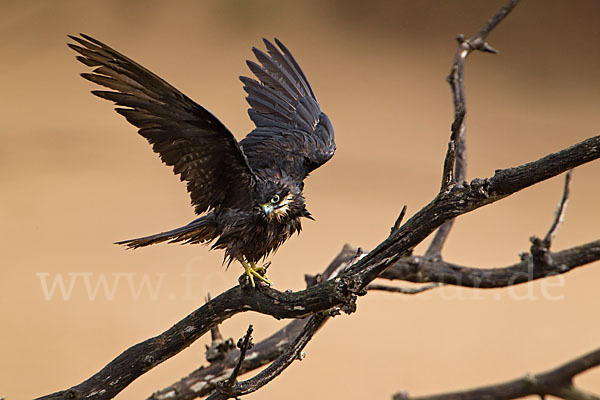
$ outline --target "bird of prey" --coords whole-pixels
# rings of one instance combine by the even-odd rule
[[[303,193],[304,180],[310,172],[327,162],[335,152],[334,132],[330,119],[322,111],[308,80],[290,51],[276,38],[275,44],[265,39],[266,52],[252,48],[258,63],[247,61],[247,65],[256,78],[240,77],[250,106],[248,113],[256,127],[239,143],[222,122],[206,109],[142,66],[103,43],[85,34],[70,37],[75,43],[67,44],[79,54],[76,59],[94,70],[80,75],[85,79],[112,90],[93,90],[93,95],[115,102],[116,112],[124,116],[152,146],[163,162],[173,168],[173,172],[185,182],[198,218],[184,226],[154,235],[117,242],[131,249],[166,241],[188,243],[212,243],[212,249],[225,249],[224,262],[240,261],[253,287],[255,278],[269,285],[265,267],[256,265],[301,229],[301,217],[312,218],[306,208]]]

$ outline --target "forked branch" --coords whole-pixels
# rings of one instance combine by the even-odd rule
[[[464,86],[464,66],[467,56],[473,51],[479,51],[497,53],[486,41],[488,34],[518,5],[518,0],[511,0],[475,34],[470,39],[465,39],[463,35],[459,35],[457,39],[458,43],[450,73],[447,78],[452,91],[454,111],[454,118],[451,128],[451,135],[444,163],[441,191],[447,190],[451,185],[462,182],[466,179],[467,158],[466,153],[466,98]],[[454,218],[443,224],[437,231],[430,245],[425,254],[426,259],[441,259],[441,251],[454,222]]]
[[[271,381],[280,374],[295,360],[304,358],[302,351],[317,330],[327,321],[328,317],[327,313],[318,313],[310,317],[308,321],[300,333],[291,345],[286,349],[284,353],[257,375],[245,381],[235,384],[233,388],[226,393],[218,390],[208,397],[209,400],[223,400],[251,393],[259,389]]]
[[[220,357],[216,359],[207,358],[211,365],[200,368],[168,387],[154,393],[148,400],[190,400],[208,395],[213,392],[217,384],[227,379],[240,356],[240,350],[230,348]],[[269,337],[259,342],[250,349],[242,363],[239,374],[243,374],[259,368],[274,361],[284,353],[302,331],[308,322],[308,318],[294,320]],[[336,276],[347,267],[360,252],[346,244],[323,273],[316,276],[306,276],[307,286],[313,286],[318,283]]]
[[[163,333],[129,348],[89,379],[70,389],[45,396],[39,399],[111,399],[135,379],[163,361],[177,354],[215,326],[239,312],[253,311],[281,318],[301,318],[337,307],[347,312],[354,311],[356,297],[365,293],[364,289],[381,273],[407,253],[447,220],[492,203],[537,183],[600,157],[600,136],[595,136],[571,147],[538,160],[518,167],[497,171],[493,177],[483,180],[479,178],[464,186],[458,185],[446,193],[441,193],[372,251],[358,260],[338,277],[297,292],[281,292],[269,287],[259,286],[255,288],[236,286],[226,291],[192,313]]]

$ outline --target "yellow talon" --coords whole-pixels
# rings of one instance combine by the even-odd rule
[[[248,262],[241,260],[240,261],[244,269],[245,273],[248,277],[252,286],[255,287],[255,283],[254,278],[255,277],[268,285],[273,285],[272,281],[270,281],[266,275],[266,267],[257,267],[254,262]]]
[[[258,267],[257,267],[255,263],[251,262],[250,264],[252,268],[253,273],[258,279],[262,281],[268,285],[272,285],[273,283],[268,278],[266,272],[267,274],[267,269],[270,264],[270,262],[265,264],[264,266]]]
[[[244,269],[245,273],[248,277],[253,288],[254,286],[255,288],[254,278],[253,280],[252,270],[250,266],[246,261],[242,260],[240,260],[241,263]]]

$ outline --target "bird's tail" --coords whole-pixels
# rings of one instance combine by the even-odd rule
[[[128,248],[133,249],[150,245],[167,241],[170,243],[179,242],[183,242],[183,244],[194,243],[204,243],[209,242],[216,238],[216,224],[213,214],[208,214],[193,221],[187,225],[168,231],[144,237],[116,242],[115,244],[123,245]]]

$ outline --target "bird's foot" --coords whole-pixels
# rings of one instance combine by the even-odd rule
[[[274,284],[267,278],[266,271],[270,264],[270,262],[260,267],[253,262],[249,262],[241,261],[245,271],[245,274],[249,279],[252,286],[253,287],[257,286],[255,284],[254,277],[268,285]]]
[[[269,262],[267,262],[261,266],[258,266],[254,263],[250,263],[251,266],[253,270],[259,273],[263,277],[268,279],[266,275],[267,274],[267,270],[271,264],[270,260]]]

